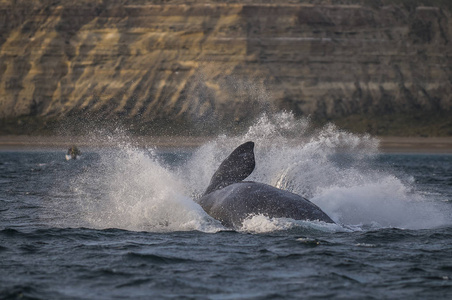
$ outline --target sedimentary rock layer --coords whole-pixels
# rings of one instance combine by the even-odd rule
[[[452,27],[450,6],[439,0],[427,6],[399,4],[400,1],[343,1],[333,6],[329,1],[213,1],[128,1],[124,0],[108,1],[30,1],[2,0],[0,4],[0,119],[7,119],[28,116],[57,119],[87,113],[98,118],[116,117],[138,123],[153,122],[157,120],[181,121],[185,124],[204,122],[213,124],[237,122],[251,118],[266,108],[293,110],[298,115],[310,115],[322,119],[334,119],[360,114],[382,114],[428,112],[432,113],[449,112],[452,106]]]

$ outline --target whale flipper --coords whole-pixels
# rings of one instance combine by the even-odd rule
[[[225,187],[232,184],[240,182],[249,176],[253,171],[255,167],[254,146],[254,142],[249,141],[237,147],[221,164],[212,177],[209,185],[204,194],[205,195]]]
[[[218,169],[214,174],[206,191],[202,197],[197,200],[198,204],[202,207],[207,214],[219,221],[226,227],[240,228],[244,220],[249,217],[255,215],[262,215],[272,218],[290,218],[295,220],[322,221],[328,223],[335,223],[329,216],[313,203],[299,195],[265,184],[256,182],[242,181],[252,173],[255,167],[254,150],[254,142],[247,142],[236,148],[221,164]]]

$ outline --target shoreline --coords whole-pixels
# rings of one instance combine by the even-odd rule
[[[420,153],[443,154],[452,154],[452,137],[377,137],[380,141],[380,151],[384,153]]]
[[[37,136],[15,135],[8,135],[6,136],[0,136],[0,151],[36,150],[45,149],[65,150],[72,145],[76,145],[80,148],[94,148],[113,147],[119,145],[116,140],[94,140],[84,136],[71,137],[59,136]],[[383,153],[421,153],[444,154],[452,154],[452,137],[375,137],[380,140],[379,150]],[[130,139],[132,145],[143,148],[150,147],[154,147],[158,149],[191,148],[196,148],[216,137],[181,137],[177,136],[165,137],[167,136],[157,137],[140,136]]]

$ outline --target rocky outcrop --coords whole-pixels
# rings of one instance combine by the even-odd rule
[[[318,120],[336,120],[352,128],[383,133],[380,125],[392,126],[387,116],[422,117],[427,115],[432,124],[440,120],[441,134],[452,135],[452,125],[448,119],[452,105],[452,10],[447,1],[429,1],[429,6],[422,6],[415,1],[343,1],[334,5],[327,1],[255,1],[210,1],[146,0],[137,1],[115,0],[80,1],[58,0],[26,1],[0,0],[0,120],[14,120],[29,117],[55,121],[88,116],[98,120],[118,119],[140,128],[158,130],[169,125],[181,129],[226,126],[234,127],[267,109],[292,110],[297,116],[309,115]]]

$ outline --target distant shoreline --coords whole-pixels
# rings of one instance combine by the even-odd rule
[[[380,150],[385,153],[439,153],[452,154],[452,137],[378,137],[380,140]]]
[[[10,135],[5,136],[0,136],[0,150],[5,151],[51,149],[60,149],[64,150],[74,144],[81,148],[95,148],[112,147],[117,146],[117,142],[108,140],[100,141],[98,140],[94,141],[86,137],[42,136]],[[380,151],[384,153],[437,153],[452,154],[452,137],[377,137],[380,141]],[[140,147],[152,147],[165,149],[174,148],[195,148],[215,138],[213,137],[181,137],[177,136],[165,137],[150,137],[140,136],[132,139],[132,145]]]

